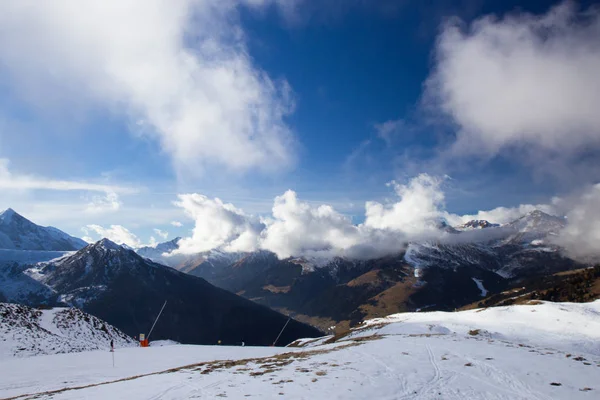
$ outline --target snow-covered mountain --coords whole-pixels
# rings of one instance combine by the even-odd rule
[[[110,341],[113,340],[115,347],[128,347],[137,345],[135,340],[109,324],[76,308],[65,308],[37,309],[18,304],[0,303],[0,360],[15,356],[18,357],[87,351],[101,349],[110,350]]]
[[[503,225],[491,224],[487,221],[472,221],[456,228],[462,232],[451,237],[436,241],[414,242],[409,244],[404,257],[406,261],[416,269],[417,276],[423,268],[434,266],[448,268],[456,268],[462,266],[476,266],[495,272],[507,278],[541,272],[552,273],[561,268],[568,269],[574,264],[561,255],[559,247],[553,244],[551,239],[565,227],[566,221],[562,218],[552,216],[541,211],[535,210],[509,223]],[[546,271],[539,271],[542,266]]]
[[[0,249],[44,251],[76,251],[88,245],[85,241],[71,236],[53,227],[43,227],[35,224],[9,208],[0,214]]]
[[[46,304],[58,303],[76,307],[105,320],[132,336],[148,331],[165,299],[168,303],[153,334],[153,339],[170,339],[183,343],[235,343],[243,341],[250,345],[270,345],[288,319],[284,315],[213,286],[204,280],[153,262],[107,239],[103,239],[82,249],[74,254],[55,261],[41,263],[14,274],[13,281],[15,285],[36,283],[47,289],[50,296]],[[292,320],[281,338],[281,343],[285,344],[301,336],[314,336],[321,333],[316,329]]]
[[[154,247],[150,246],[143,247],[136,250],[138,254],[155,262],[172,267],[182,272],[190,273],[194,270],[200,270],[205,271],[201,274],[193,274],[195,275],[205,277],[215,273],[217,269],[228,266],[243,258],[247,254],[241,253],[232,253],[226,252],[216,249],[201,253],[191,254],[176,254],[175,250],[180,249],[178,244],[181,239],[179,237],[167,242],[161,243]]]
[[[166,242],[160,243],[155,246],[145,246],[137,249],[136,252],[143,257],[150,259],[157,262],[158,262],[170,259],[166,256],[179,248],[178,243],[181,239],[181,236],[174,239]],[[165,265],[169,265],[163,262],[161,262]]]

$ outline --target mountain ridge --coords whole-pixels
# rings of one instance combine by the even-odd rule
[[[85,247],[74,254],[58,260],[39,264],[26,270],[22,273],[55,293],[57,303],[75,306],[112,324],[131,336],[148,332],[163,302],[168,303],[153,334],[153,339],[170,339],[181,343],[200,344],[216,344],[219,340],[224,344],[234,344],[244,342],[249,345],[271,345],[286,322],[287,317],[275,311],[212,285],[202,278],[192,276],[153,262],[107,239],[103,239]],[[292,320],[281,336],[279,346],[304,336],[317,336],[323,333],[312,327]]]
[[[32,222],[19,214],[11,208],[0,213],[0,249],[23,250],[50,251],[75,251],[86,246],[88,244],[81,239],[72,236],[54,227],[43,227]]]

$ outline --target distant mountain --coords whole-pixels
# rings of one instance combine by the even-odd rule
[[[76,251],[88,245],[85,241],[71,236],[53,227],[43,227],[35,224],[9,208],[0,214],[0,249],[19,250],[52,251]]]
[[[54,262],[44,263],[26,270],[23,274],[42,284],[56,294],[58,302],[78,307],[89,313],[105,320],[132,336],[148,332],[164,301],[168,302],[163,314],[150,339],[171,339],[182,343],[205,344],[216,344],[219,340],[224,344],[238,344],[244,342],[249,345],[271,345],[288,319],[284,315],[213,286],[204,280],[153,262],[104,238],[96,243],[88,246],[74,254]],[[321,332],[307,325],[292,320],[280,338],[279,345],[286,344],[298,338],[320,336]]]
[[[518,284],[520,279],[551,274],[582,267],[579,263],[565,257],[550,239],[564,227],[564,219],[548,215],[540,211],[535,211],[503,226],[485,221],[473,221],[458,227],[440,226],[448,234],[443,241],[411,242],[403,253],[381,259],[364,261],[339,258],[331,260],[325,266],[317,267],[306,260],[298,259],[279,260],[274,254],[262,251],[247,255],[229,266],[208,270],[200,268],[190,271],[193,275],[201,276],[218,286],[280,311],[296,313],[298,319],[312,323],[324,329],[330,326],[354,324],[366,318],[382,316],[397,312],[421,310],[451,310],[480,300],[485,296],[500,292]]]
[[[140,248],[136,250],[138,254],[155,262],[172,267],[182,272],[191,273],[197,276],[212,276],[220,268],[230,265],[243,257],[245,253],[230,253],[221,251],[217,249],[201,253],[191,254],[178,254],[174,251],[180,248],[178,242],[182,239],[179,237],[170,241],[158,244],[155,248],[150,246]],[[205,271],[200,274],[191,272],[194,270]]]
[[[161,243],[155,246],[145,246],[137,249],[136,252],[143,257],[156,261],[162,260],[166,259],[165,255],[170,253],[179,248],[178,243],[181,239],[181,237],[178,237],[173,240]]]
[[[14,356],[19,357],[76,352],[102,349],[109,350],[112,339],[116,347],[136,346],[136,341],[109,324],[80,310],[72,308],[37,309],[17,304],[0,303],[0,359]]]

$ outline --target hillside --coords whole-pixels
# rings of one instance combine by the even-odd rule
[[[544,303],[533,306],[516,306],[449,313],[442,312],[401,314],[367,321],[358,328],[335,337],[296,341],[295,346],[283,349],[216,346],[172,346],[146,349],[138,348],[119,349],[115,354],[118,368],[113,368],[103,353],[91,352],[22,360],[5,360],[0,365],[0,373],[4,378],[0,383],[0,398],[29,394],[27,398],[50,398],[55,400],[116,398],[126,393],[128,399],[230,398],[291,399],[437,399],[452,400],[507,399],[516,400],[547,399],[591,400],[598,398],[598,370],[600,366],[600,301],[584,304]],[[59,371],[52,367],[57,358],[72,367]]]
[[[220,341],[225,344],[271,345],[287,321],[287,317],[268,308],[211,285],[203,279],[191,276],[162,265],[154,263],[130,250],[104,239],[83,249],[72,255],[53,262],[43,263],[23,271],[23,275],[51,290],[59,303],[75,306],[106,321],[133,337],[148,332],[164,301],[168,303],[152,335],[152,339],[170,339],[181,343],[200,344],[215,344]],[[284,345],[300,337],[321,335],[321,331],[292,319],[277,344]]]
[[[110,349],[110,341],[113,340],[115,347],[127,347],[136,345],[136,341],[111,325],[93,316],[73,308],[36,309],[22,305],[14,304],[0,303],[0,359],[5,359],[9,357],[19,357],[78,352],[102,349],[106,350]]]
[[[492,295],[478,302],[465,306],[464,309],[469,309],[479,307],[489,307],[502,306],[516,304],[528,304],[539,300],[559,302],[587,302],[600,299],[600,266],[599,266],[557,273],[551,275],[521,280],[515,288]]]

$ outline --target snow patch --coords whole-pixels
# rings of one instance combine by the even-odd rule
[[[486,290],[483,284],[483,281],[479,279],[473,277],[472,280],[475,282],[481,293],[481,297],[486,297],[488,293],[488,290]]]

